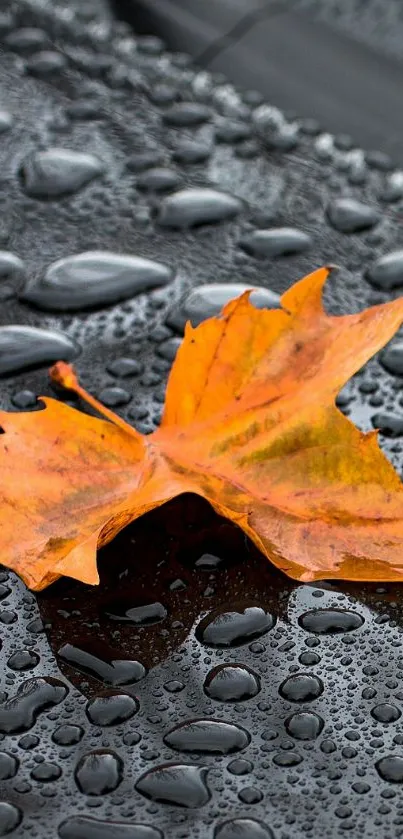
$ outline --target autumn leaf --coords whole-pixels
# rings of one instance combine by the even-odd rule
[[[364,434],[336,408],[335,397],[347,380],[391,338],[403,321],[403,298],[351,315],[330,317],[322,306],[322,290],[330,269],[322,268],[302,279],[282,295],[280,310],[256,310],[249,301],[249,291],[227,304],[220,315],[192,328],[189,322],[170,375],[162,424],[153,434],[143,436],[82,390],[71,367],[61,361],[50,370],[52,380],[73,390],[105,417],[98,420],[50,398],[43,398],[44,410],[32,413],[0,413],[0,463],[0,545],[2,562],[17,572],[31,588],[39,591],[63,575],[94,584],[99,581],[96,560],[97,549],[111,540],[128,523],[179,494],[191,491],[206,499],[218,513],[238,524],[268,559],[292,578],[304,581],[327,578],[392,581],[403,579],[403,484],[378,445],[377,431]]]

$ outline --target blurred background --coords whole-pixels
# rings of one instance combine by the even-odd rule
[[[394,164],[403,165],[403,145],[401,141],[403,129],[402,93],[403,87],[403,3],[399,0],[109,0],[113,12],[132,24],[138,33],[159,35],[171,50],[191,53],[198,65],[225,75],[238,86],[259,91],[272,104],[291,114],[316,120],[330,133],[351,135],[354,141],[366,149],[374,148],[392,157]]]

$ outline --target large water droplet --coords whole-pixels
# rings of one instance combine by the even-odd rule
[[[339,609],[315,609],[301,615],[298,620],[301,627],[309,632],[319,634],[326,634],[343,633],[355,630],[362,626],[364,621],[361,615],[351,610]]]
[[[88,816],[73,816],[59,825],[58,832],[59,839],[163,839],[163,835],[160,830],[150,826],[142,824],[99,820]]]
[[[390,413],[377,413],[371,416],[371,420],[373,427],[379,429],[383,435],[392,438],[396,438],[403,435],[403,416]]]
[[[0,801],[0,837],[2,837],[11,834],[18,826],[22,820],[22,814],[19,808],[10,803],[4,801]]]
[[[332,202],[327,209],[327,217],[334,228],[340,232],[348,234],[362,232],[375,226],[380,221],[380,215],[377,210],[352,198],[341,198]]]
[[[371,709],[371,715],[379,722],[385,723],[389,723],[397,721],[401,717],[401,712],[397,706],[390,703],[384,702],[386,703],[381,703],[375,706]]]
[[[49,677],[33,678],[26,681],[21,684],[15,696],[8,699],[0,705],[0,732],[11,733],[25,731],[31,728],[40,712],[61,702],[67,696],[68,688],[64,683],[57,679]]]
[[[98,796],[115,790],[121,782],[123,777],[123,761],[116,753],[105,749],[100,749],[88,753],[82,756],[75,770],[75,779],[78,787],[81,792],[87,795],[94,796]]]
[[[51,265],[39,282],[30,282],[19,298],[33,303],[43,309],[70,311],[113,303],[133,296],[145,290],[166,284],[173,278],[173,271],[163,264],[140,257],[104,251],[88,251],[80,254],[61,259]]]
[[[382,256],[378,259],[370,266],[366,272],[367,279],[376,287],[382,290],[386,291],[403,286],[403,250],[398,250]]]
[[[324,689],[323,684],[317,676],[310,674],[302,673],[290,676],[284,680],[280,686],[279,691],[281,696],[291,702],[305,702],[315,700],[322,694]]]
[[[132,684],[143,678],[146,672],[144,667],[140,662],[133,660],[117,659],[113,650],[100,643],[89,641],[76,646],[71,644],[66,644],[57,652],[61,659],[74,668],[95,678],[115,686],[120,686]]]
[[[241,605],[237,608],[226,611],[218,609],[210,613],[201,621],[196,629],[196,637],[204,644],[215,646],[234,646],[246,643],[252,638],[260,636],[272,629],[275,624],[275,618],[271,613],[256,605]]]
[[[312,242],[311,237],[303,231],[293,228],[282,227],[284,228],[262,229],[256,230],[251,233],[244,236],[240,241],[241,247],[248,253],[256,257],[268,257],[272,258],[282,256],[297,254],[306,250],[311,246]]]
[[[19,764],[17,759],[12,755],[6,752],[0,752],[0,780],[3,781],[15,777],[18,769]]]
[[[234,724],[212,719],[199,719],[179,724],[164,736],[164,742],[170,747],[183,752],[191,752],[225,754],[240,751],[250,743],[250,736],[246,730]]]
[[[212,669],[208,674],[205,680],[204,687],[205,691],[210,698],[224,702],[240,701],[250,699],[259,693],[260,689],[260,680],[258,675],[251,669],[245,665],[235,664],[222,664]]]
[[[243,205],[241,200],[227,193],[209,188],[195,188],[181,190],[163,199],[158,215],[158,221],[160,225],[173,228],[188,228],[204,224],[215,223],[233,218],[242,210]]]
[[[399,341],[388,347],[380,354],[380,359],[382,364],[387,371],[392,374],[395,375],[403,376],[403,341]]]
[[[177,764],[166,764],[155,768],[141,776],[135,785],[136,789],[145,796],[155,801],[173,804],[189,808],[203,806],[210,798],[210,792],[206,783],[208,768],[197,765],[175,763]]]
[[[223,307],[230,301],[254,286],[242,283],[218,284],[206,284],[194,290],[180,302],[177,308],[169,313],[166,319],[167,324],[177,330],[182,332],[188,319],[194,327],[208,318],[219,315]],[[280,307],[280,295],[262,287],[258,287],[250,294],[250,302],[258,309],[266,308],[271,309]]]
[[[299,740],[311,740],[316,738],[322,731],[324,724],[323,719],[318,715],[312,712],[302,711],[294,714],[287,718],[285,722],[285,726],[288,733],[295,738]]]
[[[241,818],[231,819],[217,826],[214,832],[214,839],[274,839],[274,835],[271,829],[262,822],[249,818]]]
[[[388,755],[378,761],[375,765],[380,777],[384,780],[395,783],[403,783],[403,757],[395,755]]]
[[[68,361],[76,357],[80,351],[78,345],[62,333],[54,330],[18,325],[0,326],[0,375],[25,370],[60,360]]]
[[[25,191],[32,197],[46,199],[55,198],[75,192],[104,171],[104,165],[95,155],[59,148],[51,148],[47,150],[33,153],[26,158],[21,167],[21,175]]]
[[[98,726],[110,726],[122,723],[130,719],[136,714],[139,709],[139,703],[137,699],[129,695],[112,691],[108,691],[101,695],[94,697],[87,703],[86,712],[91,723]]]

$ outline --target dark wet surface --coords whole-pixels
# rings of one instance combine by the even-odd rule
[[[195,496],[184,496],[131,525],[98,555],[101,584],[96,589],[65,579],[35,597],[6,569],[0,573],[1,680],[0,713],[0,836],[81,839],[284,839],[402,836],[403,732],[403,601],[399,585],[332,584],[298,585],[276,571],[238,531]],[[332,313],[350,312],[399,296],[401,279],[403,176],[382,153],[360,151],[345,134],[332,138],[316,120],[286,118],[251,91],[241,95],[224,80],[191,68],[186,56],[169,54],[158,38],[136,37],[92,3],[76,7],[76,20],[56,5],[46,11],[40,2],[6,2],[0,13],[3,50],[0,56],[2,197],[0,228],[0,339],[1,405],[8,410],[35,410],[37,395],[52,393],[46,367],[57,358],[73,358],[85,386],[146,434],[160,422],[167,376],[187,317],[196,323],[219,311],[225,300],[250,287],[255,306],[277,306],[279,294],[311,269],[329,262],[341,265],[325,287],[325,304]],[[381,424],[380,444],[401,475],[403,354],[400,336],[353,378],[338,397],[338,404],[364,431]]]

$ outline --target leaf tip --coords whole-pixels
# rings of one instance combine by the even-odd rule
[[[64,388],[74,390],[78,387],[78,380],[74,370],[73,366],[63,361],[57,361],[49,370],[49,374],[51,381],[59,385]]]

